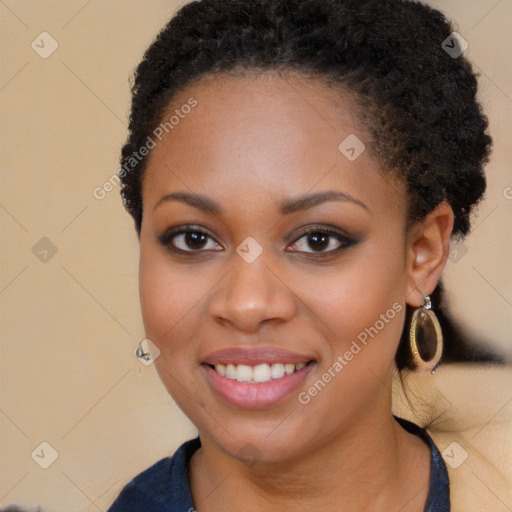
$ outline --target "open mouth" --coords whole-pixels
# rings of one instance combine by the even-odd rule
[[[208,364],[208,366],[217,372],[221,376],[238,382],[251,383],[263,383],[283,378],[298,372],[309,365],[315,362],[310,360],[308,363],[301,363],[297,364],[291,363],[276,363],[268,364],[266,363],[254,365],[236,364]]]

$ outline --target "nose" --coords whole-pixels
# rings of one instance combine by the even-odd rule
[[[296,311],[296,300],[292,291],[284,281],[276,268],[272,269],[264,252],[255,261],[249,263],[235,253],[233,267],[221,282],[219,289],[210,302],[210,313],[217,322],[230,325],[240,331],[253,333],[258,331],[264,323],[289,321],[294,315]]]

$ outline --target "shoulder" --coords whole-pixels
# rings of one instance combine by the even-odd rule
[[[146,512],[165,512],[174,510],[178,508],[186,510],[193,508],[188,478],[188,464],[192,455],[201,445],[198,437],[182,444],[172,457],[166,457],[158,461],[134,477],[121,491],[119,495],[107,512],[127,512],[144,510]]]
[[[450,495],[454,511],[471,510],[490,510],[512,501],[512,367],[508,365],[451,364],[440,366],[436,374],[412,374],[406,378],[405,389],[397,382],[394,391],[394,412],[428,429],[446,463],[450,481]]]

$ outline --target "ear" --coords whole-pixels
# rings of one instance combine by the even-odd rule
[[[450,248],[450,239],[453,227],[454,219],[453,211],[447,202],[443,201],[421,221],[412,227],[408,236],[407,249],[407,270],[408,274],[406,302],[411,306],[418,307],[422,305],[424,296],[429,295],[433,292],[440,278],[448,257]]]

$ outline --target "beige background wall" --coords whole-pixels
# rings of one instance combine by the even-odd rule
[[[125,137],[129,102],[128,77],[145,49],[179,4],[169,1],[83,0],[70,1],[0,0],[1,61],[0,76],[1,181],[0,216],[2,243],[0,286],[1,327],[0,370],[0,507],[15,502],[30,508],[40,503],[45,511],[64,512],[105,510],[121,487],[134,475],[168,453],[196,432],[166,393],[152,366],[142,366],[132,353],[144,335],[139,310],[137,284],[138,245],[130,217],[123,210],[117,186],[101,199],[94,198],[93,190],[104,185],[118,169],[118,153]],[[481,73],[481,96],[490,120],[495,146],[488,172],[489,190],[475,223],[475,231],[447,264],[445,278],[454,311],[482,342],[502,349],[512,358],[512,174],[511,170],[512,66],[510,61],[512,8],[511,0],[436,0],[429,3],[444,10],[470,45],[466,53]],[[52,41],[41,32],[48,32],[59,46],[46,60],[38,54],[50,51]]]

